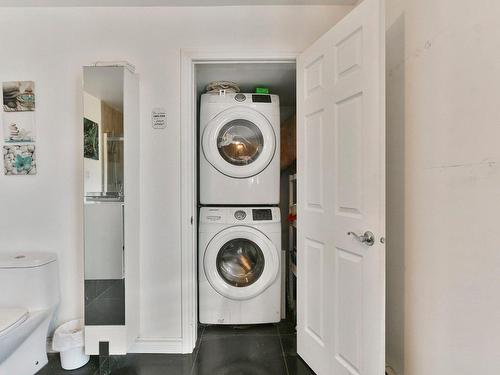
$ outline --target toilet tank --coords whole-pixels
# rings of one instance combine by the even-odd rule
[[[13,253],[0,253],[0,283],[1,287],[0,298],[0,307],[23,307],[31,311],[48,309],[56,306],[59,302],[60,295],[57,260],[56,255],[52,253],[32,252],[17,252]]]

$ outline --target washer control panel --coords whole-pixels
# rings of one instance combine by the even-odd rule
[[[234,213],[234,217],[238,220],[244,220],[246,217],[246,212],[242,210],[238,210]]]
[[[219,215],[210,215],[205,217],[209,221],[219,221],[223,218]]]
[[[265,221],[272,220],[272,210],[270,209],[252,209],[252,216],[254,221]]]

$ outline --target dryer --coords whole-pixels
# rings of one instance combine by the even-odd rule
[[[280,212],[279,207],[222,207],[202,207],[200,211],[199,240],[199,321],[205,324],[251,324],[279,322],[281,317],[281,235]]]
[[[210,93],[201,95],[199,132],[200,140],[200,203],[206,205],[251,205],[279,204],[280,163],[280,118],[279,97],[275,95],[235,93],[228,93],[224,95]]]

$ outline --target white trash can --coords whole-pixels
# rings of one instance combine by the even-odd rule
[[[79,368],[87,364],[90,359],[90,356],[85,354],[84,349],[83,328],[83,324],[82,320],[72,320],[58,327],[54,333],[52,346],[54,351],[59,351],[62,369],[71,370]]]

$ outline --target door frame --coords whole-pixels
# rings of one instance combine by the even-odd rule
[[[197,262],[198,258],[197,237],[197,142],[196,138],[197,114],[197,107],[195,69],[197,64],[218,63],[295,63],[300,52],[294,51],[277,52],[272,50],[181,49],[181,66],[180,83],[181,93],[180,146],[181,158],[180,162],[181,176],[180,182],[181,198],[181,305],[182,353],[191,353],[196,345],[197,339],[198,310],[197,301]]]

